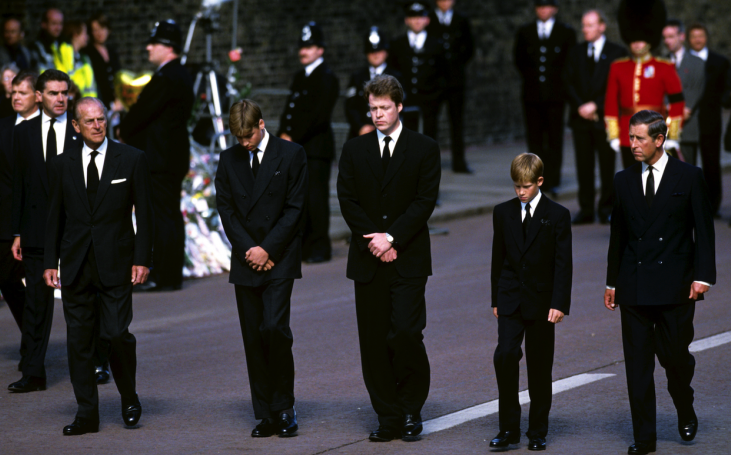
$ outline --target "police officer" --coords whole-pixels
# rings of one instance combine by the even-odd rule
[[[375,127],[371,118],[368,103],[364,97],[364,85],[376,76],[384,74],[400,78],[401,73],[393,69],[387,62],[389,46],[389,41],[377,26],[372,26],[365,38],[364,47],[368,65],[353,73],[350,79],[345,102],[345,113],[350,126],[349,139],[373,131]]]
[[[187,124],[194,103],[193,82],[189,73],[180,63],[179,54],[182,48],[182,37],[180,27],[172,20],[156,23],[147,44],[150,62],[157,66],[156,72],[140,94],[137,100],[119,126],[119,136],[122,141],[143,151],[147,154],[151,175],[154,222],[153,265],[148,283],[137,286],[145,290],[177,290],[182,288],[182,274],[184,263],[185,235],[184,224],[180,209],[180,198],[182,182],[189,169],[190,155],[190,145]]]
[[[320,26],[314,22],[310,22],[303,27],[299,39],[299,59],[303,68],[295,74],[280,122],[279,137],[302,145],[307,155],[309,178],[308,201],[303,238],[302,253],[306,263],[319,263],[329,261],[331,257],[331,244],[329,236],[330,196],[329,185],[332,163],[335,156],[335,147],[331,119],[333,109],[339,95],[339,83],[337,78],[324,61],[325,42],[323,32]]]
[[[410,108],[416,108],[420,110],[423,121],[423,134],[436,140],[438,125],[438,111],[440,98],[445,84],[443,70],[447,65],[442,53],[443,47],[438,37],[426,30],[430,22],[429,15],[429,8],[424,2],[417,1],[405,3],[405,22],[408,29],[407,33],[396,39],[392,44],[389,62],[394,68],[402,74],[401,82],[405,93],[404,105],[405,109],[402,113],[403,122],[406,128],[419,132],[419,115],[409,112]]]

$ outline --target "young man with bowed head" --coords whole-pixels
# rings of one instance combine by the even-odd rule
[[[298,427],[294,403],[294,362],[292,353],[293,337],[289,325],[291,295],[295,279],[301,278],[302,244],[302,228],[308,188],[307,158],[304,147],[271,135],[266,129],[260,107],[252,100],[242,100],[231,106],[229,124],[232,133],[239,143],[222,153],[215,181],[217,205],[226,234],[233,246],[229,282],[234,284],[240,323],[244,345],[255,417],[261,421],[252,432],[252,437],[291,436],[296,434]]]
[[[628,454],[642,455],[656,451],[656,404],[653,374],[656,356],[666,371],[669,392],[677,411],[679,436],[685,441],[694,440],[698,426],[698,420],[693,407],[694,393],[691,383],[694,374],[695,360],[688,350],[694,334],[693,321],[695,305],[716,281],[715,238],[712,207],[701,169],[669,156],[663,148],[668,132],[668,127],[661,113],[642,109],[629,120],[629,140],[635,164],[615,176],[615,206],[612,214],[606,285],[604,299],[605,307],[613,312],[619,304],[629,398],[635,441],[629,448]]]
[[[337,188],[341,211],[353,235],[348,256],[347,277],[354,280],[356,311],[364,381],[379,422],[379,428],[370,434],[371,441],[389,441],[396,438],[416,439],[422,430],[421,410],[428,395],[430,380],[430,368],[422,333],[426,325],[425,289],[428,276],[432,275],[429,231],[427,224],[436,204],[441,173],[439,148],[436,142],[425,136],[404,128],[399,120],[404,94],[401,84],[394,76],[380,75],[367,82],[364,90],[376,131],[352,139],[345,144],[340,161]]]
[[[527,436],[529,440],[528,450],[545,450],[552,396],[552,369],[554,354],[555,326],[569,313],[572,281],[572,243],[570,214],[567,209],[547,198],[539,189],[543,184],[543,163],[537,155],[525,152],[513,160],[510,171],[517,197],[495,207],[493,214],[494,233],[492,251],[491,285],[493,314],[498,320],[498,345],[494,354],[494,363],[499,392],[499,434],[490,442],[490,446],[499,448],[520,442],[519,362],[523,354],[521,347],[524,336],[531,403]]]

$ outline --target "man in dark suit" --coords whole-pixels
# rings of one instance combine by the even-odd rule
[[[180,209],[180,198],[182,182],[189,170],[190,146],[187,124],[194,101],[192,78],[181,64],[178,56],[182,47],[182,38],[179,26],[171,20],[156,23],[148,42],[149,61],[158,67],[156,72],[119,126],[119,136],[122,141],[145,152],[148,158],[152,180],[152,192],[155,221],[154,257],[149,283],[140,286],[139,290],[156,291],[178,290],[182,288],[183,271],[185,254],[185,234],[184,223]]]
[[[443,56],[446,64],[445,69],[446,85],[443,92],[441,101],[446,103],[450,122],[451,142],[452,170],[457,173],[472,173],[465,159],[464,132],[463,124],[466,81],[466,66],[473,56],[474,52],[474,44],[469,19],[464,15],[454,10],[454,0],[436,0],[436,9],[430,13],[430,21],[427,31],[441,39]]]
[[[619,305],[621,310],[622,333],[627,379],[635,442],[629,449],[629,454],[645,454],[656,451],[656,408],[653,375],[656,355],[666,371],[669,391],[678,414],[678,431],[684,441],[692,441],[699,426],[693,406],[693,392],[691,381],[694,373],[695,361],[688,348],[693,339],[693,319],[696,300],[703,300],[704,294],[716,280],[713,214],[707,189],[700,169],[668,156],[663,149],[668,128],[662,115],[654,111],[642,110],[630,119],[630,141],[636,164],[617,174],[615,180],[616,199],[612,215],[605,297],[605,306],[612,311]]]
[[[722,55],[709,50],[707,46],[708,38],[708,32],[705,26],[699,23],[694,23],[688,29],[688,34],[691,53],[705,61],[706,78],[704,94],[701,100],[699,110],[700,140],[699,144],[704,178],[707,183],[714,215],[718,213],[722,198],[722,181],[720,160],[721,142],[721,136],[723,127],[722,118],[722,99],[726,89],[727,75],[731,67],[729,60]]]
[[[364,85],[374,77],[382,74],[391,75],[397,78],[401,78],[401,73],[392,68],[387,62],[389,47],[389,42],[380,29],[374,26],[370,30],[365,39],[365,50],[368,66],[360,69],[352,74],[350,80],[347,91],[345,105],[345,112],[350,128],[348,139],[372,132],[376,129],[371,119],[369,106],[363,95]]]
[[[606,26],[606,18],[600,10],[589,10],[582,16],[582,32],[586,42],[576,46],[570,51],[563,75],[566,92],[570,108],[570,125],[572,129],[575,152],[577,179],[579,184],[578,197],[580,210],[571,221],[575,224],[593,223],[595,214],[595,162],[598,155],[600,172],[601,190],[598,206],[599,221],[607,224],[613,205],[613,182],[616,156],[607,141],[604,123],[604,104],[607,80],[611,63],[618,58],[626,57],[627,53],[624,47],[608,41],[605,36]]]
[[[514,50],[514,59],[523,81],[522,97],[526,127],[526,134],[529,151],[541,157],[545,165],[544,182],[545,191],[551,195],[560,184],[563,147],[565,98],[563,87],[562,74],[569,51],[576,44],[576,33],[570,26],[554,19],[558,9],[558,0],[535,0],[535,13],[538,20],[523,25],[517,33]]]
[[[569,313],[572,281],[572,243],[570,215],[567,209],[541,194],[543,163],[535,154],[525,153],[515,158],[511,165],[511,175],[517,197],[495,207],[493,214],[494,233],[492,251],[491,285],[493,314],[498,320],[498,345],[494,354],[494,363],[499,392],[499,418],[500,432],[490,443],[490,447],[503,447],[518,443],[520,438],[519,363],[523,355],[521,347],[524,336],[528,371],[529,391],[531,402],[527,435],[529,439],[528,450],[545,450],[552,396],[552,380],[551,373],[554,355],[555,327]]]
[[[142,151],[106,139],[106,108],[99,98],[84,97],[75,104],[73,126],[83,139],[84,145],[54,158],[50,163],[51,200],[49,204],[44,263],[44,279],[49,288],[61,289],[67,329],[67,342],[70,376],[78,406],[75,422],[63,428],[63,435],[79,435],[99,430],[99,402],[93,359],[96,319],[100,325],[100,337],[111,346],[110,365],[121,397],[123,422],[130,427],[138,422],[142,409],[136,391],[136,339],[128,330],[132,317],[132,286],[145,282],[148,276],[152,253],[153,227],[150,176],[146,155]],[[58,273],[59,260],[64,284],[62,288]],[[131,220],[134,206],[136,229]]]
[[[422,333],[426,325],[425,289],[428,276],[432,275],[429,232],[427,222],[435,207],[440,179],[440,153],[438,144],[429,138],[405,128],[399,119],[405,92],[394,76],[377,76],[365,86],[373,121],[377,130],[350,140],[344,146],[340,162],[337,187],[341,210],[353,236],[348,255],[347,277],[355,281],[355,301],[364,381],[379,421],[379,428],[370,435],[371,441],[389,441],[395,438],[415,439],[422,430],[421,410],[429,392],[430,369]]]
[[[290,89],[291,93],[287,100],[284,111],[281,116],[278,137],[302,145],[307,153],[308,188],[302,247],[303,257],[306,263],[321,263],[331,260],[332,250],[329,234],[330,206],[330,190],[329,185],[333,159],[335,158],[335,145],[331,122],[332,113],[339,94],[339,86],[338,79],[324,61],[325,41],[322,29],[313,21],[303,27],[299,40],[299,60],[304,68],[296,73]]]
[[[54,303],[53,289],[47,287],[43,279],[43,261],[48,203],[51,193],[48,177],[47,164],[54,156],[80,148],[81,139],[74,129],[67,114],[69,78],[65,73],[50,68],[39,77],[35,89],[36,101],[40,103],[41,115],[31,120],[23,122],[15,129],[13,141],[15,159],[13,185],[12,229],[15,236],[12,248],[14,257],[23,262],[26,281],[25,304],[23,315],[22,343],[26,349],[22,369],[23,375],[20,381],[10,384],[9,388],[13,393],[46,390],[46,374],[44,363],[51,329]]]
[[[294,363],[292,353],[293,336],[289,326],[291,293],[295,279],[301,278],[302,243],[302,224],[308,189],[307,158],[303,147],[270,135],[266,130],[260,107],[251,100],[243,100],[234,104],[230,111],[229,127],[240,144],[222,152],[215,181],[217,205],[225,231],[233,247],[229,282],[234,284],[255,416],[263,421],[252,431],[252,437],[293,436],[298,428],[294,404]]]
[[[22,41],[24,37],[25,33],[22,21],[20,17],[13,15],[6,17],[3,23],[3,45],[0,45],[0,66],[12,62],[16,64],[19,69],[30,69],[35,68],[36,64],[28,48],[23,45]]]

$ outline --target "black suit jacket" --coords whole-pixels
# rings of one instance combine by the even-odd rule
[[[369,67],[364,67],[352,74],[350,80],[348,87],[347,96],[345,103],[345,111],[346,117],[350,126],[349,139],[359,135],[360,128],[366,125],[373,125],[367,100],[364,97],[364,85],[370,81],[370,71]],[[400,79],[401,73],[392,68],[389,64],[383,71],[383,75],[390,75]]]
[[[722,120],[722,102],[726,89],[727,77],[731,64],[727,58],[715,52],[709,50],[705,68],[706,80],[704,93],[699,106],[699,124],[701,136],[711,135],[716,136],[720,136],[723,127]]]
[[[428,137],[403,128],[394,149],[387,172],[383,171],[379,146],[376,131],[350,140],[344,145],[339,164],[337,188],[342,215],[352,232],[352,240],[349,250],[347,270],[347,277],[356,281],[366,283],[371,281],[381,261],[368,250],[370,240],[362,237],[367,234],[388,232],[395,239],[398,258],[394,262],[397,272],[404,277],[419,277],[431,275],[430,239],[427,223],[434,209],[437,199],[441,173],[440,152],[438,144]]]
[[[13,137],[15,126],[16,116],[13,116],[0,119],[0,227],[0,240],[9,241],[13,239],[14,234],[12,226],[13,176],[13,171],[15,159],[13,148]]]
[[[143,151],[147,154],[151,174],[169,174],[182,180],[189,170],[190,156],[190,145],[187,124],[191,115],[194,99],[192,79],[186,68],[182,66],[178,58],[164,65],[152,78],[140,94],[137,101],[120,123],[120,137],[128,144]]]
[[[330,159],[335,158],[335,146],[331,122],[332,112],[339,95],[339,83],[337,78],[330,68],[323,62],[307,77],[304,69],[297,72],[290,88],[291,92],[287,100],[280,121],[278,136],[284,133],[288,134],[294,142],[303,146],[308,157]]]
[[[493,239],[491,277],[492,307],[497,307],[499,316],[512,314],[519,306],[523,319],[547,319],[550,309],[556,309],[568,315],[570,309],[572,278],[572,240],[570,214],[566,208],[552,201],[543,193],[528,228],[528,235],[524,241],[523,235],[520,200],[516,198],[496,206],[493,212],[494,235]]]
[[[584,42],[571,49],[565,66],[563,75],[564,87],[570,107],[570,120],[572,127],[588,126],[590,125],[598,129],[604,129],[604,105],[607,82],[610,66],[613,61],[627,56],[627,51],[624,46],[617,45],[607,40],[603,46],[599,60],[595,64],[594,71],[590,75],[589,61],[587,57],[588,49],[588,43]],[[578,113],[579,106],[592,101],[597,105],[598,121],[590,122],[582,118]]]
[[[151,267],[153,227],[150,174],[145,154],[135,148],[108,140],[107,150],[93,209],[89,204],[84,180],[82,152],[81,147],[52,159],[50,163],[51,197],[48,213],[48,222],[44,255],[44,269],[55,269],[61,259],[61,278],[67,285],[72,284],[86,257],[89,247],[93,244],[100,279],[103,285],[109,287],[122,285],[131,282],[131,269],[133,265]],[[132,210],[134,206],[136,233],[132,221]]]
[[[446,65],[445,69],[446,85],[452,87],[461,87],[465,85],[466,73],[466,66],[472,58],[474,54],[474,41],[469,20],[465,15],[453,10],[452,20],[449,25],[442,25],[434,11],[430,12],[430,23],[427,29],[428,33],[440,38],[444,58]]]
[[[215,180],[217,207],[227,236],[233,247],[231,270],[229,283],[247,286],[260,286],[271,280],[301,278],[301,229],[308,185],[306,153],[300,145],[269,135],[269,141],[255,180],[251,169],[248,150],[238,144],[222,152]],[[245,261],[246,251],[255,246],[261,246],[268,254],[275,265],[269,272],[257,272],[250,268]]]
[[[616,174],[615,179],[615,204],[611,219],[611,236],[608,255],[607,286],[616,287],[615,300],[618,305],[656,305],[689,303],[690,286],[695,280],[714,284],[716,280],[715,249],[713,214],[707,189],[701,169],[670,157],[651,208],[647,207],[642,186],[640,162]]]
[[[440,39],[432,33],[427,32],[427,37],[421,49],[417,52],[410,46],[408,35],[402,35],[391,43],[388,61],[390,66],[403,75],[401,81],[405,96],[404,105],[412,106],[437,101],[446,85],[446,81],[444,72],[447,65],[442,51],[443,47]]]
[[[13,188],[12,230],[14,235],[20,234],[22,247],[44,248],[45,243],[45,235],[48,204],[51,194],[51,190],[48,177],[47,164],[44,158],[42,138],[42,114],[32,119],[21,123],[15,128],[13,143],[15,158]],[[59,154],[74,151],[81,148],[82,144],[81,136],[73,128],[69,114],[67,121],[67,126],[63,150],[58,150]]]
[[[574,29],[568,25],[556,20],[548,40],[539,40],[537,24],[535,20],[522,26],[517,33],[514,49],[514,60],[523,80],[523,101],[528,103],[547,102],[559,102],[564,101],[562,74],[570,49],[576,44],[576,35]]]

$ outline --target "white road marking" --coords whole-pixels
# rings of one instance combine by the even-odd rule
[[[709,337],[702,339],[696,341],[691,344],[689,348],[690,352],[698,352],[715,347],[731,342],[731,331],[729,331]]]

